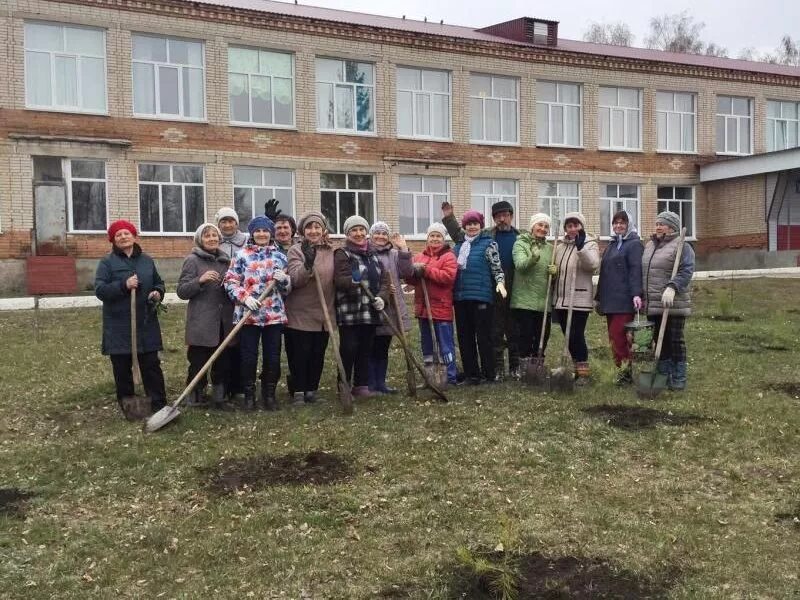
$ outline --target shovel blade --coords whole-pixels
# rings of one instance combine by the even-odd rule
[[[176,407],[171,405],[167,405],[148,418],[143,427],[143,431],[146,433],[151,433],[159,430],[177,418],[181,414],[179,409]]]
[[[149,397],[141,396],[129,396],[123,398],[120,402],[121,409],[127,421],[140,421],[148,418],[152,414],[151,407],[151,401]]]
[[[639,372],[637,395],[642,398],[654,398],[667,387],[667,375],[656,371],[652,372],[647,371]]]
[[[526,384],[533,388],[544,391],[549,391],[550,387],[550,374],[546,368],[543,359],[535,358],[529,362],[524,374],[524,379]]]
[[[346,382],[340,380],[337,382],[338,398],[344,415],[352,415],[354,411],[353,406],[353,399],[351,390],[349,384]]]
[[[563,367],[560,367],[553,370],[550,377],[550,386],[552,391],[556,391],[569,393],[574,391],[574,375],[570,370]]]

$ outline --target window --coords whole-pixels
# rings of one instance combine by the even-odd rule
[[[718,154],[724,154],[747,155],[751,154],[752,100],[745,98],[718,96],[717,101],[716,128],[716,145]]]
[[[106,96],[106,55],[105,32],[100,29],[44,23],[26,22],[24,26],[25,70],[25,84],[26,106],[30,108],[44,108],[82,112],[94,112],[105,113],[107,109]]]
[[[294,173],[290,170],[250,167],[234,167],[234,208],[239,218],[239,226],[242,231],[247,231],[247,226],[254,215],[264,214],[264,206],[267,201],[274,198],[278,201],[278,207],[282,213],[294,216]]]
[[[317,126],[320,131],[327,131],[351,133],[373,133],[375,129],[374,104],[374,65],[355,61],[324,58],[316,58]]]
[[[101,160],[66,159],[63,172],[67,174],[68,208],[69,227],[70,231],[105,232],[107,228],[107,187],[105,167],[105,162]]]
[[[582,89],[580,84],[539,81],[537,85],[536,127],[537,133],[537,145],[549,146],[582,146]]]
[[[534,21],[533,26],[533,44],[548,44],[548,38],[549,28],[547,23],[538,21]]]
[[[416,235],[425,235],[428,227],[435,221],[439,208],[444,201],[449,201],[449,179],[445,177],[399,176],[399,230],[401,234]]]
[[[640,200],[639,193],[639,186],[632,184],[602,184],[601,188],[600,209],[600,236],[609,236],[613,234],[612,223],[614,214],[622,210],[627,211],[631,219],[630,224],[638,229]]]
[[[419,138],[451,139],[451,91],[450,72],[444,71],[398,67],[397,72],[397,130],[399,136]]]
[[[539,187],[540,210],[550,216],[553,222],[551,231],[561,233],[558,224],[563,224],[564,216],[567,212],[580,212],[580,190],[579,183],[575,182],[540,182]]]
[[[472,179],[471,184],[471,208],[480,212],[485,215],[490,216],[492,204],[504,200],[509,202],[514,209],[514,221],[518,223],[518,183],[516,180],[504,179]]]
[[[686,227],[686,238],[694,238],[694,188],[691,186],[658,186],[657,190],[658,206],[658,212],[670,211],[680,215],[682,227]]]
[[[193,233],[205,220],[204,185],[204,175],[202,166],[158,164],[139,164],[138,169],[140,217],[141,230],[145,232],[166,233]]]
[[[133,34],[133,84],[134,114],[162,117],[190,119],[205,119],[204,90],[204,48],[202,42],[171,38]]]
[[[766,131],[768,152],[798,147],[800,123],[800,103],[792,102],[767,100],[767,124]]]
[[[696,98],[694,94],[677,92],[659,92],[657,94],[656,108],[657,124],[657,147],[658,151],[692,153],[696,151],[695,135],[696,123]]]
[[[282,126],[294,126],[294,85],[293,56],[288,53],[234,47],[228,47],[228,72],[230,120],[235,123]]]
[[[514,144],[519,142],[518,129],[518,79],[511,77],[500,77],[472,74],[470,85],[470,115],[471,131],[470,138],[472,142],[494,142]]]
[[[320,173],[320,182],[321,210],[328,221],[334,234],[341,234],[343,225],[346,219],[353,215],[359,215],[365,218],[368,222],[372,223],[375,217],[375,184],[373,174]]]
[[[599,145],[600,149],[619,150],[640,150],[642,146],[641,139],[641,91],[637,89],[610,87],[599,87]]]

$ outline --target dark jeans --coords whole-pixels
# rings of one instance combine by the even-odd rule
[[[146,393],[151,399],[151,408],[155,411],[165,406],[166,400],[165,382],[159,359],[158,352],[138,353],[138,358],[143,385]],[[112,354],[110,357],[118,400],[134,395],[134,387],[132,367],[132,354]]]
[[[228,367],[225,381],[227,394],[231,396],[242,393],[242,383],[240,375],[240,369],[236,366],[241,365],[241,350],[238,341],[239,337],[237,334],[236,345],[229,345],[223,352],[220,358]]]
[[[570,335],[568,342],[568,347],[572,358],[574,362],[588,362],[588,348],[585,337],[585,330],[590,312],[586,311],[581,311],[573,310]],[[564,309],[557,309],[553,311],[553,321],[559,323],[562,333],[566,334],[566,327],[568,311]]]
[[[239,334],[241,354],[240,372],[243,385],[251,384],[255,382],[258,361],[259,344],[262,350],[261,379],[262,383],[277,383],[280,373],[281,334],[283,325],[271,325],[262,327],[254,325],[244,325]]]
[[[377,325],[363,325],[339,325],[340,354],[348,381],[354,387],[363,387],[369,385],[369,361],[372,351],[373,342]]]
[[[454,303],[457,329],[457,334],[465,377],[476,379],[482,376],[488,380],[493,380],[495,376],[495,362],[492,333],[494,309],[492,304],[474,301],[459,301]],[[480,368],[478,362],[480,356]]]
[[[538,352],[539,341],[541,334],[544,315],[543,311],[535,311],[524,309],[513,309],[512,316],[514,324],[518,332],[518,347],[520,356],[525,358],[536,356]],[[549,339],[551,324],[549,318],[545,324],[545,334],[543,344],[543,354],[546,350]]]
[[[671,360],[676,363],[685,362],[687,354],[684,334],[686,316],[678,316],[670,314],[668,317],[660,357],[661,360]],[[655,324],[654,330],[657,337],[661,323],[662,315],[650,315],[649,317]]]
[[[375,335],[372,346],[371,356],[371,360],[387,360],[389,355],[389,351],[392,339],[392,335]]]
[[[519,367],[520,352],[518,346],[518,340],[517,325],[514,321],[512,308],[510,308],[511,290],[509,285],[507,298],[503,299],[499,294],[495,295],[493,341],[495,357],[495,370],[502,373],[504,362],[505,351],[508,350],[508,361],[509,371]]]
[[[205,364],[217,348],[216,347],[196,346],[189,346],[187,349],[187,358],[189,362],[188,372],[186,382],[188,384],[192,380]],[[210,377],[213,384],[225,383],[228,378],[229,365],[227,361],[228,358],[223,351],[210,368]],[[194,389],[202,391],[205,387],[207,383],[207,377],[205,374],[198,384]]]
[[[318,390],[319,384],[324,366],[325,355],[329,338],[329,334],[325,331],[305,331],[287,328],[284,333],[289,370],[294,390],[302,392]]]

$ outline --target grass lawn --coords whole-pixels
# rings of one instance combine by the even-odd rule
[[[800,595],[800,303],[800,280],[749,280],[696,285],[697,311],[687,326],[690,366],[688,391],[645,402],[611,385],[612,367],[600,317],[590,317],[594,385],[569,397],[532,393],[517,383],[451,389],[449,405],[397,396],[359,401],[354,417],[340,417],[332,400],[335,369],[330,359],[323,383],[328,401],[316,407],[248,414],[189,411],[165,431],[148,436],[122,419],[114,402],[110,363],[99,354],[100,312],[96,309],[39,312],[35,328],[33,311],[0,315],[0,390],[0,595],[4,598],[489,598],[488,585],[501,577],[475,575],[486,569],[516,582],[519,597],[785,598]],[[182,307],[172,307],[162,320],[165,340],[164,366],[171,398],[177,397],[185,374]],[[393,346],[392,382],[402,388],[405,362]],[[554,330],[549,360],[555,363],[563,337]],[[741,321],[711,318],[741,314]]]

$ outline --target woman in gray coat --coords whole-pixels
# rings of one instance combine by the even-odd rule
[[[221,284],[231,258],[220,248],[221,234],[219,229],[211,223],[205,223],[196,230],[194,237],[194,248],[184,261],[177,288],[177,295],[182,299],[189,301],[186,316],[185,340],[188,347],[187,356],[189,363],[187,383],[193,379],[233,327],[233,305]],[[221,409],[227,408],[224,402],[226,392],[225,383],[228,379],[230,369],[239,367],[229,364],[226,353],[222,353],[211,368],[211,379],[213,386],[213,407]],[[205,376],[189,396],[188,404],[197,406],[202,403],[206,380]]]

